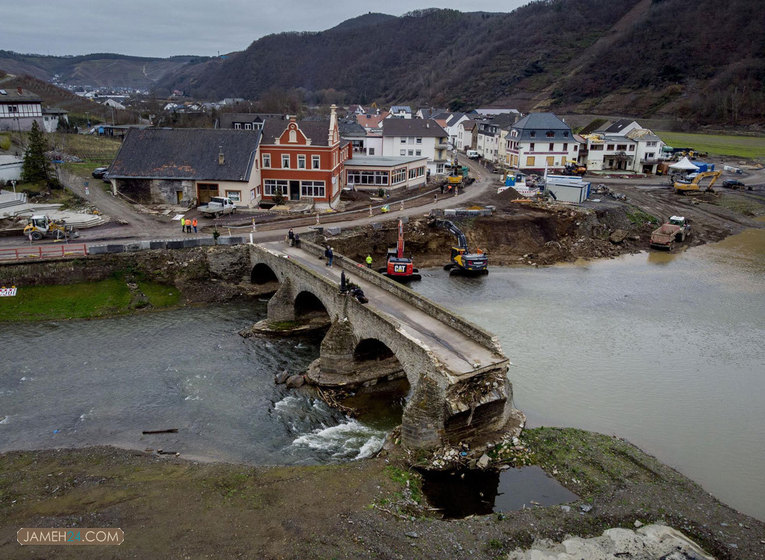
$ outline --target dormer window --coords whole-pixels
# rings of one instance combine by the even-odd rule
[[[547,137],[550,138],[554,137],[555,135],[556,134],[552,131],[547,131],[546,134]]]

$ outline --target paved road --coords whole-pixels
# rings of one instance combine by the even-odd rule
[[[408,304],[394,295],[346,271],[346,277],[354,283],[360,286],[369,300],[369,305],[382,312],[399,324],[401,331],[427,346],[455,377],[469,376],[476,371],[477,366],[481,368],[504,363],[506,358],[499,356],[455,329]],[[336,283],[339,288],[342,269],[338,267],[329,267],[321,260],[301,249],[290,247],[282,241],[262,243],[267,249],[279,255],[285,255]]]

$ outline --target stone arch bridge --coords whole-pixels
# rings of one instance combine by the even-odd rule
[[[401,285],[340,255],[336,255],[333,268],[325,265],[322,248],[305,241],[298,250],[281,242],[250,245],[251,277],[253,282],[279,281],[279,288],[268,303],[268,322],[295,321],[301,314],[324,309],[332,323],[321,345],[318,371],[313,372],[311,381],[321,385],[340,387],[375,382],[376,376],[390,378],[395,375],[394,370],[406,376],[411,389],[404,409],[402,421],[402,443],[410,449],[431,448],[462,442],[478,441],[519,420],[512,407],[512,387],[507,377],[509,362],[492,335]],[[339,291],[341,271],[364,291],[370,301],[366,305]],[[374,367],[367,359],[382,356],[397,363],[395,369]]]

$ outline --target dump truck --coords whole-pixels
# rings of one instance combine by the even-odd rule
[[[32,215],[28,220],[22,233],[31,240],[40,240],[46,237],[50,237],[58,239],[78,238],[79,234],[74,227],[65,223],[65,220],[54,220],[45,215]]]
[[[235,213],[236,209],[236,204],[226,197],[212,197],[209,203],[200,206],[196,209],[203,215],[217,217],[223,214]]]
[[[691,234],[691,228],[689,222],[685,217],[679,216],[671,216],[668,221],[652,232],[649,246],[662,249],[672,250],[675,242],[684,242]]]

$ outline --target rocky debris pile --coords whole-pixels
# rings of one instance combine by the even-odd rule
[[[576,560],[584,558],[591,560],[607,560],[615,558],[623,558],[629,560],[654,560],[659,558],[677,560],[715,560],[681,532],[664,525],[648,525],[637,529],[637,531],[621,528],[608,529],[600,536],[586,539],[573,536],[557,544],[545,538],[526,550],[516,549],[507,556],[507,560]]]
[[[424,463],[419,464],[425,468],[432,470],[453,470],[465,468],[474,469],[505,469],[513,467],[520,467],[534,464],[534,455],[532,451],[519,437],[508,434],[499,441],[471,448],[469,444],[462,442],[455,446],[448,446],[436,449]]]

